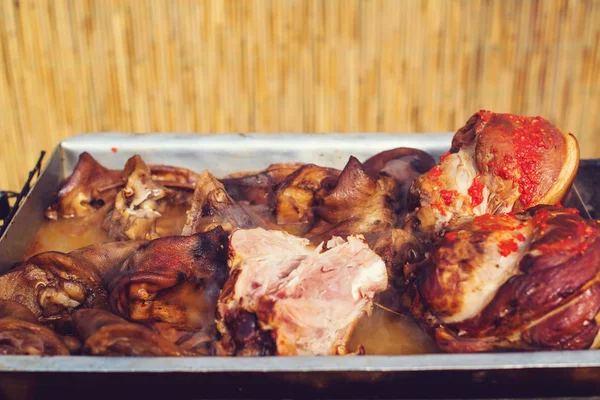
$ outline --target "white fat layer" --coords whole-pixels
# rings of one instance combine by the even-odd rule
[[[442,319],[446,323],[457,323],[476,316],[481,313],[494,297],[502,285],[508,281],[511,277],[519,273],[519,262],[525,254],[531,242],[531,236],[526,230],[516,230],[507,235],[497,235],[486,242],[483,254],[475,260],[470,261],[476,266],[465,275],[461,282],[462,304],[457,312]],[[506,256],[501,256],[498,242],[512,238],[518,245],[518,250]],[[521,232],[527,239],[521,242],[515,237]]]

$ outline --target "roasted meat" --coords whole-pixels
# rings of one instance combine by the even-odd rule
[[[573,135],[564,133],[541,117],[520,117],[508,114],[497,114],[487,111],[481,111],[473,116],[454,136],[450,152],[441,157],[440,163],[425,174],[416,179],[411,189],[409,204],[413,212],[409,219],[411,226],[429,234],[437,233],[456,216],[482,215],[488,213],[499,215],[523,210],[539,204],[556,204],[565,196],[571,185],[577,170],[579,159],[578,145]]]
[[[418,297],[414,305],[414,311],[431,330],[436,343],[445,351],[454,352],[490,351],[497,349],[582,349],[598,347],[600,311],[600,224],[596,221],[582,219],[575,210],[546,206],[538,206],[520,214],[497,216],[487,214],[464,221],[451,229],[434,245],[429,258],[416,269]]]
[[[73,173],[65,180],[52,204],[46,211],[46,217],[55,220],[59,218],[81,217],[92,213],[105,204],[113,201],[118,189],[122,184],[122,171],[116,170],[110,170],[99,164],[89,153],[85,152],[80,155],[78,163]]]
[[[359,318],[371,310],[374,296],[386,288],[387,280],[385,265],[360,237],[349,236],[347,241],[335,237],[327,243],[328,250],[323,251],[323,244],[315,248],[307,240],[285,233],[257,228],[249,230],[238,230],[232,233],[230,240],[229,255],[231,271],[218,303],[218,328],[222,335],[219,352],[223,354],[250,355],[327,355],[348,353],[345,346]]]
[[[286,231],[295,235],[302,236],[312,228],[318,218],[315,213],[316,199],[330,192],[335,185],[340,172],[339,170],[309,164],[300,168],[283,180],[277,187],[273,196],[272,205],[274,210],[276,222]]]
[[[59,252],[44,252],[31,257],[5,274],[0,275],[0,299],[14,301],[24,305],[42,322],[52,325],[69,321],[70,314],[77,308],[107,308],[107,294],[105,286],[112,275],[130,255],[134,253],[144,242],[140,241],[127,241],[129,242],[106,243],[88,246],[66,254]]]
[[[35,255],[8,272],[0,276],[0,299],[14,301],[24,305],[32,311],[41,322],[52,324],[69,319],[74,309],[82,307],[89,308],[107,308],[107,294],[100,277],[95,271],[93,266],[88,260],[78,257],[73,257],[67,254],[56,252],[46,252]]]
[[[148,327],[130,322],[106,311],[90,309],[80,309],[73,314],[73,324],[78,334],[84,342],[82,353],[88,355],[115,356],[181,356],[185,353],[178,346],[163,338]]]
[[[372,178],[365,170],[360,162],[355,157],[351,157],[338,179],[334,181],[327,194],[318,196],[318,201],[316,207],[316,213],[321,219],[317,225],[304,236],[316,244],[329,240],[333,236],[345,237],[350,235],[363,234],[370,243],[384,232],[391,229],[396,221],[393,202],[393,197],[396,187],[395,181],[388,177]]]
[[[130,320],[155,324],[157,329],[167,332],[172,328],[179,332],[194,332],[201,331],[214,338],[215,330],[214,325],[216,304],[219,294],[227,275],[227,234],[220,226],[208,232],[195,234],[191,236],[179,236],[156,239],[143,246],[126,261],[118,272],[109,286],[111,307],[114,312]],[[167,336],[179,340],[184,333],[171,333]],[[170,324],[166,328],[163,324]]]
[[[275,187],[278,185],[287,177],[304,165],[297,163],[280,163],[270,165],[267,169],[258,173],[252,173],[232,174],[221,180],[228,194],[236,201],[247,201],[253,205],[268,205],[274,192]]]
[[[217,180],[214,176],[207,171],[203,171],[198,178],[196,188],[193,195],[191,208],[188,212],[186,223],[182,232],[183,235],[190,235],[199,232],[206,232],[220,226],[227,231],[237,228],[245,228],[259,226],[262,222],[254,220],[243,207],[238,204],[230,197],[222,183]]]
[[[156,222],[161,216],[165,209],[165,203],[160,201],[169,196],[169,191],[161,184],[153,181],[150,169],[139,156],[134,156],[127,161],[124,172],[126,179],[126,184],[116,195],[113,209],[109,212],[104,222],[103,227],[112,239],[119,240],[148,240],[158,238],[156,231]]]
[[[12,301],[0,300],[0,355],[69,355],[69,350],[59,336],[51,330],[45,327],[38,322],[36,316],[26,307],[18,303]]]
[[[125,166],[125,170],[111,170],[106,168],[99,163],[88,153],[84,152],[80,156],[74,171],[62,184],[53,202],[46,211],[46,217],[53,220],[64,218],[81,217],[93,213],[106,204],[112,204],[122,187],[129,184],[130,188],[136,187],[127,180],[132,171],[128,169],[128,165]],[[162,165],[151,165],[148,167],[150,179],[156,184],[154,186],[163,186],[175,189],[181,189],[180,192],[171,193],[171,199],[176,199],[186,192],[190,192],[194,189],[198,174],[184,168]],[[137,156],[133,156],[134,162],[130,158],[129,163],[135,163],[138,167],[143,161]],[[146,186],[153,186],[147,183]]]
[[[364,171],[374,179],[380,176],[386,176],[392,178],[396,183],[395,191],[392,195],[395,201],[396,213],[404,215],[406,209],[408,196],[410,188],[415,179],[428,171],[435,166],[435,161],[432,156],[425,152],[417,149],[409,148],[399,148],[381,152],[373,156],[363,163]]]

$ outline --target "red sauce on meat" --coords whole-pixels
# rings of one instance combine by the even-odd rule
[[[521,203],[527,208],[533,201],[536,194],[536,189],[539,185],[541,181],[541,174],[538,168],[541,160],[540,152],[549,149],[552,139],[544,132],[544,128],[546,121],[540,117],[523,117],[507,114],[499,114],[499,116],[507,118],[512,122],[511,133],[513,145],[513,153],[505,156],[500,160],[496,159],[487,164],[490,169],[495,170],[495,174],[505,180],[516,179],[520,196]]]
[[[499,250],[500,254],[504,257],[506,257],[514,252],[518,251],[518,246],[514,239],[509,239],[507,240],[501,241],[499,245]]]
[[[457,191],[453,190],[441,190],[440,195],[446,205],[450,206],[453,203],[454,197],[458,195]]]
[[[432,208],[437,209],[442,216],[446,216],[447,215],[445,210],[443,206],[438,202],[436,201],[437,202],[433,202],[431,205]]]
[[[475,217],[474,222],[473,220],[474,225],[485,230],[496,231],[500,230],[501,231],[512,230],[520,228],[523,224],[515,224],[514,216],[509,214],[503,215],[484,214],[480,216]]]
[[[521,233],[519,233],[516,238],[517,238],[517,240],[521,241],[521,242],[526,240],[526,237]]]
[[[455,232],[450,232],[445,235],[445,237],[446,239],[451,241],[456,239],[457,237],[457,233]]]
[[[484,185],[478,177],[475,177],[471,186],[469,187],[468,192],[471,198],[471,207],[475,207],[483,202],[483,191]]]
[[[429,173],[432,178],[437,178],[441,176],[442,172],[441,168],[437,166],[433,168],[432,168]]]

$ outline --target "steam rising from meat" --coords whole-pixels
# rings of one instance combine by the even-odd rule
[[[102,310],[84,309],[76,311],[73,315],[73,324],[78,334],[84,341],[82,353],[89,355],[114,356],[180,356],[185,353],[175,345],[148,328],[141,325],[129,322],[110,313]]]
[[[282,232],[254,229],[236,231],[232,234],[230,246],[231,274],[220,297],[218,307],[218,328],[222,335],[219,351],[224,354],[251,355],[298,355],[307,354],[324,355],[340,353],[347,354],[346,344],[360,317],[371,310],[374,296],[385,289],[387,285],[386,269],[382,260],[359,238],[350,236],[347,242],[339,238],[333,238],[327,245],[329,250],[322,252],[323,244],[316,248],[309,246],[308,241]]]
[[[457,352],[489,351],[497,348],[530,349],[584,349],[598,347],[598,322],[600,310],[600,226],[598,222],[585,220],[578,215],[576,210],[544,206],[539,206],[521,214],[500,216],[480,216],[454,227],[433,247],[430,258],[417,268],[419,300],[415,304],[415,311],[431,328],[437,344],[446,351]]]
[[[12,301],[0,300],[0,355],[69,355],[69,351],[58,335],[51,330],[39,324],[36,318],[27,307]]]
[[[560,201],[569,189],[577,171],[579,156],[577,143],[574,137],[563,133],[557,128],[540,117],[519,117],[508,114],[497,114],[482,110],[474,116],[455,134],[450,152],[442,157],[439,165],[417,179],[412,186],[410,204],[415,209],[409,221],[419,230],[431,234],[439,231],[455,217],[490,214],[503,214],[513,211],[518,212],[538,204],[555,204]]]

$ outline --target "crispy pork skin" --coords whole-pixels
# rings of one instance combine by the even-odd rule
[[[437,343],[444,351],[455,352],[489,351],[496,349],[584,349],[598,347],[598,324],[600,308],[600,224],[596,221],[586,220],[579,216],[576,210],[545,206],[537,206],[523,213],[498,216],[490,215],[477,216],[454,226],[434,245],[430,257],[416,269],[418,297],[414,305],[414,311],[430,328]]]
[[[438,165],[416,179],[411,188],[409,204],[413,212],[409,219],[412,226],[430,234],[438,232],[456,216],[473,216],[488,213],[499,215],[511,212],[519,212],[539,204],[556,204],[566,195],[576,174],[579,160],[579,152],[577,142],[573,135],[564,133],[541,117],[521,117],[509,114],[498,114],[487,111],[479,111],[454,136],[450,152],[443,156]]]
[[[74,171],[64,182],[61,186],[53,202],[46,211],[46,217],[55,220],[59,218],[81,217],[92,213],[106,203],[114,201],[119,186],[122,185],[122,171],[116,170],[110,170],[99,164],[89,153],[85,152],[80,155],[78,163]]]
[[[150,169],[140,157],[136,155],[128,160],[124,172],[126,179],[126,184],[116,195],[113,209],[109,212],[104,222],[103,227],[112,239],[119,240],[148,240],[158,238],[156,230],[156,222],[162,215],[165,209],[164,199],[171,193],[161,183],[153,182]]]
[[[61,339],[56,333],[40,324],[37,320],[36,316],[26,307],[16,302],[4,300],[0,300],[0,355],[70,355],[69,350]]]
[[[238,230],[231,235],[229,252],[231,271],[218,303],[218,327],[222,337],[219,348],[220,354],[252,355],[276,354],[281,355],[326,355],[347,353],[345,346],[359,318],[371,310],[374,296],[387,287],[387,277],[385,265],[379,256],[370,250],[362,238],[351,236],[346,241],[337,237],[327,242],[327,250],[323,251],[324,244],[314,247],[307,240],[285,233],[257,228],[249,230]]]
[[[241,173],[229,175],[220,181],[224,184],[227,193],[236,201],[246,201],[253,205],[268,205],[276,187],[287,177],[304,165],[297,163],[279,163],[270,165],[266,170],[256,173]]]
[[[130,322],[106,311],[90,309],[80,309],[73,314],[73,325],[84,343],[82,353],[88,355],[113,356],[181,356],[185,353],[178,346],[163,338],[148,327]]]
[[[192,332],[201,331],[213,337],[216,333],[214,325],[216,304],[220,291],[227,276],[227,251],[228,235],[220,226],[208,232],[195,234],[191,236],[178,236],[156,239],[143,246],[128,259],[117,273],[109,286],[111,307],[114,312],[130,320],[154,324],[162,332],[167,332],[169,338],[180,339],[183,334],[171,332],[170,327],[177,331]]]

